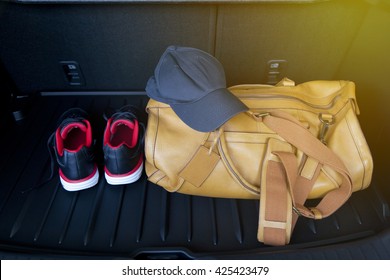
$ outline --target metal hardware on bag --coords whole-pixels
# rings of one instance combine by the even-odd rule
[[[263,118],[270,115],[270,113],[268,112],[259,113],[255,112],[251,112],[250,115],[257,121],[262,121]]]
[[[269,116],[271,114],[268,112],[265,112],[261,113],[254,113],[255,116],[260,118],[261,117],[262,118],[266,116]]]
[[[335,120],[333,115],[327,115],[331,117],[328,119],[324,118],[324,114],[320,113],[319,116],[319,120],[321,121],[322,125],[319,136],[319,140],[325,145],[327,145],[326,140],[325,142],[325,137],[328,131],[329,127],[335,123]]]
[[[317,208],[308,208],[308,209],[311,213],[313,215],[313,219],[319,220],[317,219],[322,219],[322,214],[317,210],[315,209]],[[299,216],[304,216],[302,212],[296,207],[293,204],[292,208],[295,213]]]
[[[302,216],[302,213],[294,206],[292,206],[293,211],[299,216]]]

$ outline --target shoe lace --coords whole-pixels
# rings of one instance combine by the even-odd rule
[[[145,136],[146,128],[145,124],[141,121],[139,120],[138,116],[140,115],[140,111],[137,107],[130,105],[126,105],[120,109],[116,112],[112,114],[108,117],[109,114],[104,113],[103,117],[104,117],[105,121],[107,122],[109,118],[114,119],[112,120],[122,119],[137,120],[140,128],[138,139],[138,144],[133,156],[136,156],[141,150],[144,145]]]
[[[32,187],[22,191],[22,194],[24,194],[40,188],[45,185],[53,179],[54,175],[55,163],[55,159],[60,166],[61,164],[62,163],[58,160],[58,156],[55,150],[55,140],[54,142],[56,132],[53,132],[48,139],[47,144],[47,148],[49,153],[50,159],[50,173],[49,177],[42,182]],[[84,117],[77,113],[74,113],[70,114],[68,113],[73,109],[71,109],[67,111],[62,115],[69,114],[66,118],[57,126],[60,127],[64,127],[68,125],[69,124],[77,122],[79,123],[83,123]]]
[[[50,173],[49,177],[42,182],[32,187],[22,191],[22,194],[24,194],[40,188],[45,185],[53,179],[54,175],[55,161],[55,157],[57,156],[54,149],[54,144],[55,132],[51,134],[47,142],[47,148],[49,152],[50,160]]]

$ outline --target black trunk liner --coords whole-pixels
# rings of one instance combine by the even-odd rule
[[[0,251],[16,251],[29,254],[38,253],[56,256],[126,258],[213,258],[259,256],[274,254],[297,252],[292,250],[335,244],[370,237],[389,226],[389,206],[374,186],[355,194],[342,208],[329,218],[319,221],[300,219],[294,232],[290,245],[276,248],[263,245],[256,240],[259,202],[254,200],[241,200],[206,198],[170,193],[147,181],[145,175],[136,183],[125,186],[111,186],[107,184],[102,173],[97,186],[80,192],[66,192],[60,184],[57,173],[51,181],[37,189],[24,192],[44,181],[50,174],[50,159],[46,146],[46,141],[55,129],[57,118],[70,107],[81,107],[90,113],[96,141],[98,160],[102,171],[101,141],[105,122],[102,114],[109,109],[115,109],[127,104],[132,104],[142,108],[146,106],[147,98],[143,95],[86,95],[82,96],[41,96],[34,99],[25,119],[19,122],[11,123],[2,130],[0,166]]]

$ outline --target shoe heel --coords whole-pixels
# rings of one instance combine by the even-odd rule
[[[122,175],[117,175],[109,174],[107,170],[105,172],[105,177],[108,184],[113,185],[119,185],[130,184],[136,182],[142,176],[143,168],[143,161],[140,166],[134,171],[133,170],[130,174]]]

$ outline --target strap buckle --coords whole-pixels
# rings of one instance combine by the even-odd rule
[[[301,212],[300,212],[298,208],[296,208],[293,204],[292,208],[295,213],[299,216],[303,216]]]
[[[327,145],[326,140],[325,142],[325,137],[328,131],[329,127],[335,123],[335,119],[333,115],[326,114],[320,113],[319,115],[319,119],[322,124],[319,136],[320,141],[325,145]]]
[[[322,219],[323,217],[322,213],[317,209],[313,207],[309,207],[308,209],[311,213],[313,215],[312,218],[316,220]],[[308,216],[303,214],[298,208],[293,205],[292,208],[295,213],[299,216],[301,216],[310,217]]]
[[[264,117],[268,116],[271,114],[268,112],[256,112],[248,111],[247,113],[254,119],[261,122],[262,121]]]

